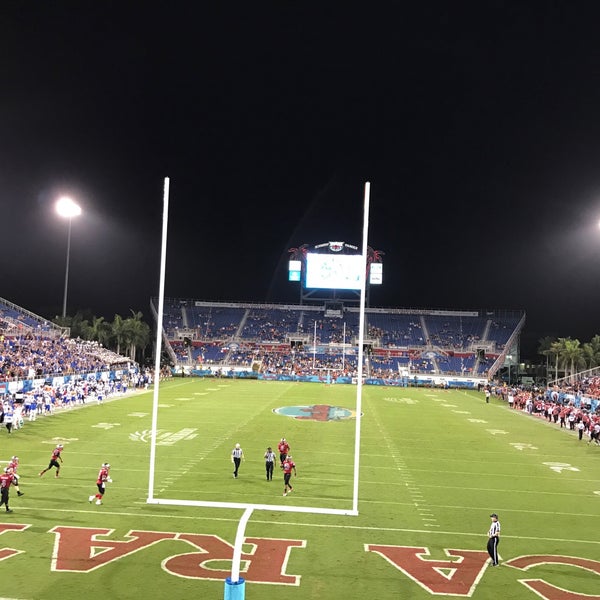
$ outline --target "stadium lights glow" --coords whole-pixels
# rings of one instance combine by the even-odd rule
[[[67,245],[66,262],[65,279],[63,299],[62,318],[66,317],[68,282],[69,271],[70,253],[71,234],[72,218],[81,215],[82,210],[80,206],[68,197],[61,197],[56,204],[56,211],[59,216],[68,219],[68,226]]]
[[[62,217],[66,218],[70,218],[81,215],[81,207],[70,198],[68,197],[61,197],[56,204],[56,210],[58,214]]]

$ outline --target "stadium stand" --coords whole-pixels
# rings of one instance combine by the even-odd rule
[[[0,381],[8,381],[72,375],[79,375],[126,368],[132,364],[130,360],[105,348],[96,342],[69,338],[67,329],[58,326],[4,299],[0,299]]]
[[[319,373],[325,370],[338,374],[356,373],[356,348],[359,332],[359,307],[338,305],[334,311],[326,303],[318,305],[289,305],[242,303],[216,303],[194,300],[166,299],[163,323],[165,336],[181,364],[221,366],[255,366],[259,373]],[[402,373],[449,374],[460,376],[489,376],[503,360],[509,343],[517,339],[524,322],[523,312],[422,310],[367,308],[364,340],[369,352],[367,370],[369,375],[392,377]],[[157,298],[151,301],[152,312],[156,315]],[[190,343],[188,348],[182,347],[180,342],[187,337]]]

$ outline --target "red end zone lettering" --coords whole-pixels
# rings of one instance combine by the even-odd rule
[[[290,552],[293,547],[305,547],[307,543],[303,540],[296,540],[261,538],[246,538],[245,543],[252,546],[251,552],[241,554],[241,571],[246,582],[299,586],[300,575],[287,575],[286,570]],[[185,541],[197,548],[199,552],[189,553],[178,555],[165,559],[161,567],[171,574],[181,577],[209,580],[223,580],[230,575],[230,571],[211,567],[210,563],[214,561],[231,561],[233,556],[233,546],[214,535],[188,534],[181,534],[176,537]]]
[[[534,556],[529,555],[515,558],[505,562],[505,565],[525,571],[535,566],[546,564],[561,564],[575,566],[590,571],[600,576],[600,562],[584,558],[565,556],[541,555]],[[545,600],[589,600],[600,599],[599,595],[580,594],[552,585],[541,579],[524,579],[518,581],[531,590],[541,598]]]
[[[51,571],[62,571],[88,572],[154,544],[164,539],[173,539],[178,536],[174,533],[153,532],[145,531],[131,531],[125,536],[126,540],[100,540],[97,536],[106,536],[112,533],[113,529],[79,528],[58,526],[49,531],[56,534],[55,542],[51,565]]]
[[[389,546],[368,544],[364,549],[369,552],[374,552],[381,555],[396,568],[401,571],[424,589],[435,595],[450,595],[471,597],[486,567],[489,557],[488,552],[464,550],[445,550],[447,555],[456,560],[429,560],[425,558],[431,555],[427,548],[416,547]]]
[[[12,531],[22,531],[28,528],[31,525],[11,524],[0,524],[0,535],[7,532]],[[20,550],[17,550],[10,548],[0,548],[0,560],[4,560],[20,553],[24,551]]]
[[[130,531],[123,540],[113,540],[99,539],[112,534],[112,529],[58,526],[49,531],[56,535],[51,565],[51,571],[89,572],[157,543],[166,539],[177,539],[192,545],[198,551],[169,557],[162,562],[163,569],[176,576],[210,580],[223,580],[231,574],[222,568],[211,568],[210,563],[216,561],[231,561],[233,554],[233,546],[214,535],[145,531]],[[246,580],[257,583],[279,584],[298,586],[300,579],[300,575],[287,575],[286,570],[290,552],[293,547],[305,547],[306,542],[302,540],[272,539],[265,538],[247,538],[246,543],[252,547],[251,551],[242,554],[242,571]],[[7,529],[25,528],[28,526],[6,526]],[[6,556],[19,552],[14,551]]]

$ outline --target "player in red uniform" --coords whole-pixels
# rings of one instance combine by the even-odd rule
[[[52,467],[56,467],[55,477],[58,478],[60,470],[60,465],[58,461],[63,462],[61,455],[62,450],[63,452],[63,444],[58,444],[52,452],[52,453],[48,467],[39,473],[39,477],[43,477],[44,473],[51,469]]]
[[[278,449],[280,456],[280,462],[281,468],[283,468],[283,464],[290,450],[290,447],[285,438],[282,438],[278,445]]]
[[[103,496],[105,493],[106,483],[111,483],[112,480],[109,474],[110,468],[110,463],[103,463],[99,472],[96,483],[98,489],[98,493],[89,496],[89,500],[90,504],[96,497],[96,504],[101,506]]]
[[[19,464],[19,460],[18,456],[12,456],[7,468],[12,471],[13,477],[13,485],[17,491],[17,495],[20,496],[24,495],[24,492],[21,492],[19,486],[19,477],[17,471]]]
[[[7,514],[13,512],[9,507],[9,492],[10,486],[14,480],[14,476],[7,466],[2,474],[0,474],[0,506],[5,505]]]
[[[284,489],[283,496],[287,496],[288,494],[292,492],[293,488],[290,483],[291,474],[293,469],[294,475],[295,476],[297,475],[296,466],[292,459],[291,455],[288,455],[283,463],[282,467],[284,474]]]

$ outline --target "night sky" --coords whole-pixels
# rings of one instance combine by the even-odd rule
[[[462,309],[499,308],[527,310],[524,346],[532,349],[543,335],[573,336],[585,342],[600,331],[600,227],[600,7],[594,2],[430,2],[416,8],[387,2],[388,9],[285,2],[234,4],[229,3],[38,2],[3,0],[0,6],[0,277],[0,296],[48,318],[61,313],[68,225],[53,212],[56,199],[66,193],[82,205],[84,215],[73,221],[68,313],[87,308],[107,318],[139,310],[149,317],[149,298],[158,293],[163,177],[171,177],[166,296],[221,301],[298,301],[298,288],[287,281],[288,248],[337,240],[361,246],[364,181],[371,181],[370,246],[384,253],[384,285],[372,290],[371,306]]]

